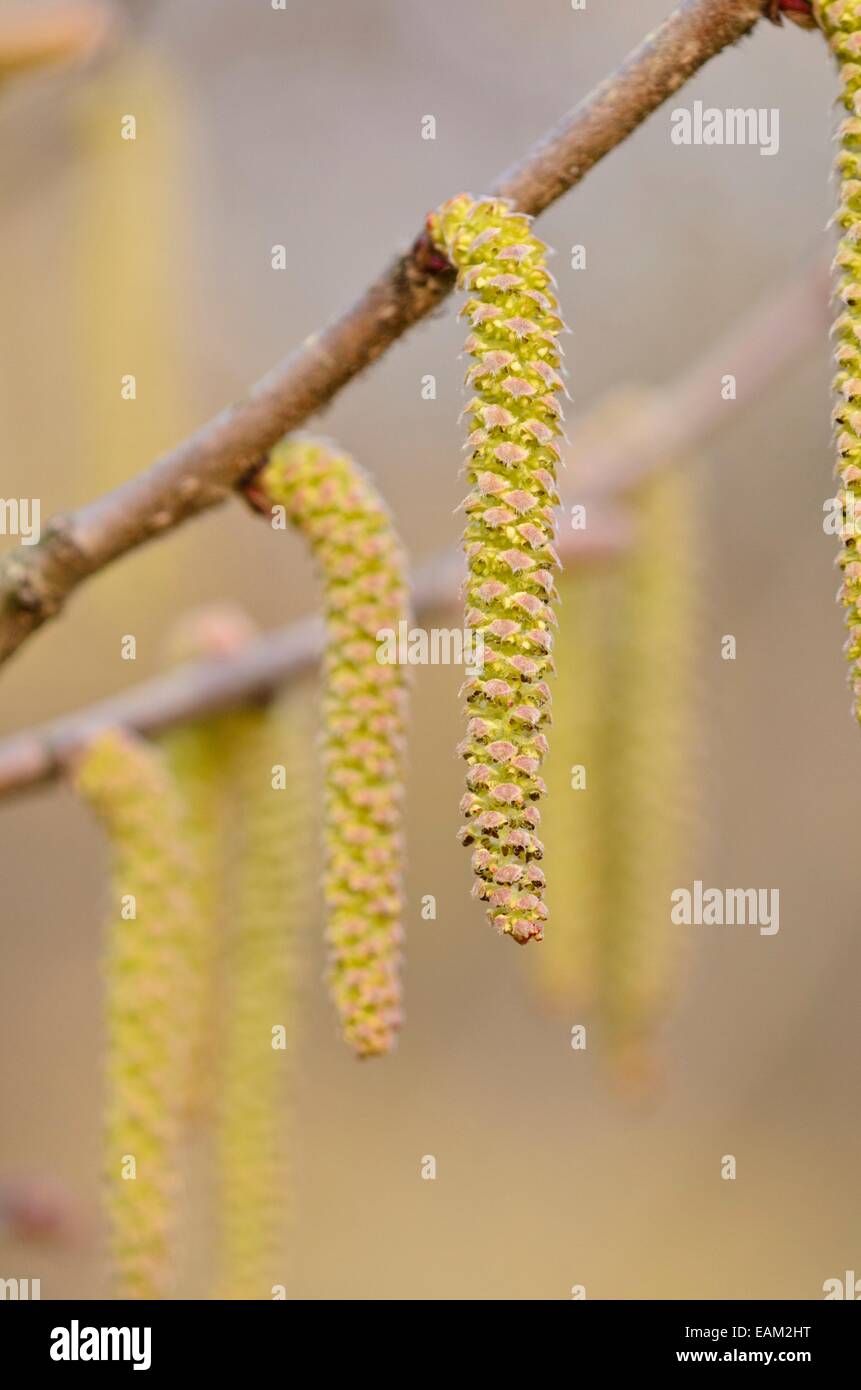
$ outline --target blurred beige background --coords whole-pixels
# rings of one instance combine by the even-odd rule
[[[455,841],[461,778],[456,671],[424,668],[417,679],[409,793],[408,1023],[396,1057],[359,1066],[338,1040],[322,984],[317,924],[310,924],[293,1129],[293,1230],[284,1283],[298,1298],[565,1299],[579,1282],[592,1298],[821,1297],[823,1280],[858,1267],[858,982],[861,960],[854,845],[861,745],[848,713],[831,538],[822,535],[822,500],[831,493],[827,345],[824,337],[748,411],[727,402],[725,430],[702,461],[702,556],[707,588],[702,642],[705,840],[683,882],[780,887],[780,935],[692,927],[684,983],[663,1044],[664,1088],[647,1106],[619,1096],[591,1052],[571,1052],[569,1018],[545,1011],[524,953],[496,938],[469,897],[469,860]],[[466,187],[475,194],[608,71],[670,7],[670,0],[618,0],[573,13],[567,0],[295,1],[281,14],[263,0],[164,0],[129,9],[135,23],[125,53],[81,73],[24,77],[0,92],[0,438],[3,496],[40,496],[45,518],[132,472],[223,404],[353,297],[441,199]],[[821,247],[830,206],[832,68],[819,36],[763,24],[753,38],[713,62],[678,100],[780,109],[780,152],[672,146],[667,107],[540,220],[540,232],[556,249],[575,419],[614,382],[666,382],[764,293],[778,286]],[[0,996],[0,1173],[40,1173],[67,1186],[81,1207],[82,1239],[61,1250],[0,1242],[0,1275],[41,1276],[43,1297],[96,1296],[103,1290],[96,1234],[99,1154],[99,958],[104,858],[98,831],[63,788],[0,806],[4,938]],[[309,611],[316,592],[298,539],[289,575],[266,530],[234,503],[121,563],[77,595],[63,620],[36,638],[2,675],[2,730],[61,712],[154,673],[177,605],[235,596],[267,627]],[[373,470],[417,562],[457,535],[461,332],[450,303],[339,397],[323,425]],[[123,190],[116,152],[99,132],[128,110],[140,116],[141,185]],[[112,404],[119,374],[139,371],[133,423]],[[568,270],[571,244],[587,246],[588,270]],[[137,635],[137,662],[120,661],[120,636]],[[186,1294],[205,1290],[203,1260],[190,1268]],[[734,633],[738,660],[720,661],[719,637]],[[287,272],[270,270],[272,244],[287,245]],[[437,1156],[437,1181],[419,1179],[423,1154]],[[737,1156],[738,1180],[720,1180],[724,1153]],[[438,377],[437,400],[419,398],[424,373]],[[436,922],[419,917],[424,893],[438,899]],[[420,139],[420,119],[436,116],[437,141]]]

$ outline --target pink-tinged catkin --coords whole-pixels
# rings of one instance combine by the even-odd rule
[[[178,1195],[179,1150],[188,1053],[182,1009],[185,992],[185,950],[182,936],[190,912],[185,890],[187,866],[182,847],[183,810],[173,782],[161,754],[147,744],[118,730],[97,736],[81,758],[76,777],[76,789],[103,822],[112,852],[112,906],[105,950],[107,1113],[105,1141],[106,1194],[113,1275],[121,1298],[158,1299],[170,1291],[175,1266],[174,1245]]]
[[[255,492],[273,505],[273,527],[280,524],[278,510],[305,535],[314,553],[324,585],[327,638],[324,665],[323,713],[325,897],[330,986],[347,1041],[361,1057],[384,1053],[392,1047],[401,1022],[400,960],[402,936],[402,809],[405,746],[406,690],[404,667],[378,662],[378,632],[396,631],[409,612],[404,557],[386,506],[353,460],[330,445],[303,438],[288,438],[275,448],[255,482]]]
[[[468,726],[460,751],[468,765],[462,842],[473,848],[474,895],[486,902],[490,923],[519,943],[542,939],[546,916],[538,803],[546,789],[539,772],[547,747],[545,730],[551,720],[549,687],[557,557],[554,547],[561,410],[556,397],[561,388],[559,334],[563,328],[544,244],[531,232],[531,220],[500,199],[478,200],[461,194],[428,219],[429,236],[458,270],[458,284],[469,296],[462,312],[472,325],[465,350],[477,360],[465,378],[475,393],[469,403],[467,522],[463,542],[468,564],[465,623],[485,637],[484,670],[465,683]]]
[[[837,455],[838,498],[843,524],[842,545],[837,559],[841,572],[840,601],[844,609],[848,635],[844,650],[850,663],[850,684],[853,694],[853,714],[861,723],[861,554],[858,543],[859,481],[861,477],[861,0],[833,0],[815,5],[815,14],[840,65],[841,101],[846,113],[840,125],[837,169],[840,179],[839,206],[834,220],[841,231],[834,266],[837,275],[836,294],[842,307],[834,326],[836,373],[833,384],[836,396],[833,415]]]

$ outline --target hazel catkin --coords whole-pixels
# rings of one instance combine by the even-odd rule
[[[637,537],[620,561],[610,656],[609,742],[612,760],[608,773],[608,911],[601,936],[602,1018],[607,1045],[617,1067],[632,1078],[650,1071],[649,1053],[654,1031],[665,1010],[675,982],[680,949],[679,930],[670,919],[671,892],[680,882],[694,818],[694,660],[698,583],[692,486],[688,470],[673,462],[643,481],[634,500]]]
[[[76,789],[101,820],[109,841],[112,860],[112,903],[105,952],[107,1114],[105,1137],[105,1177],[112,1270],[120,1297],[148,1299],[163,1297],[172,1285],[178,1192],[180,1129],[188,1055],[183,1006],[186,979],[183,930],[190,911],[184,884],[188,866],[183,851],[181,802],[162,755],[157,750],[123,731],[108,731],[96,736],[82,756],[76,771]]]
[[[159,739],[182,801],[184,816],[183,829],[189,862],[187,889],[190,910],[183,934],[188,970],[187,1020],[189,1055],[187,1111],[196,1123],[211,1117],[218,1080],[218,1020],[223,989],[224,941],[227,911],[230,828],[236,821],[234,798],[241,747],[248,729],[265,717],[265,710],[255,707],[197,718],[167,731]],[[182,614],[170,633],[166,651],[172,664],[196,659],[223,660],[240,651],[254,635],[254,626],[242,610],[228,604],[214,604]]]
[[[489,921],[520,944],[542,939],[546,916],[538,803],[546,789],[539,772],[547,748],[554,611],[556,471],[559,461],[561,358],[558,336],[563,327],[544,244],[532,233],[531,219],[500,199],[473,199],[464,193],[428,217],[428,234],[458,270],[458,285],[469,295],[462,313],[471,322],[465,350],[477,360],[465,379],[475,393],[469,403],[467,524],[462,538],[468,565],[465,624],[484,636],[484,670],[465,682],[467,734],[459,750],[467,764],[467,791],[462,801],[462,843],[473,848],[474,894],[486,903]]]
[[[839,147],[836,166],[839,177],[839,204],[834,220],[840,231],[834,264],[837,297],[842,306],[833,328],[836,373],[833,383],[836,399],[833,416],[836,451],[837,498],[841,519],[841,545],[837,560],[841,575],[839,599],[844,609],[847,638],[844,649],[850,665],[849,677],[854,717],[861,723],[861,555],[858,544],[858,483],[861,478],[861,0],[818,0],[813,9],[840,66],[840,100],[845,112],[838,129]]]
[[[330,986],[346,1040],[361,1057],[384,1053],[393,1046],[401,1021],[400,961],[402,936],[402,807],[405,766],[406,681],[403,666],[378,661],[378,632],[397,632],[408,611],[405,561],[389,512],[371,484],[352,459],[331,445],[292,436],[276,446],[254,483],[257,505],[264,499],[304,534],[312,549],[323,581],[326,628],[323,706],[324,882]]]
[[[535,970],[544,993],[553,1004],[566,1007],[598,1007],[601,993],[600,925],[607,907],[606,839],[607,831],[605,808],[611,751],[605,737],[608,692],[606,688],[606,595],[608,576],[600,562],[566,569],[559,585],[559,630],[555,646],[554,739],[546,764],[548,806],[543,825],[547,867],[555,886],[554,928],[536,955]]]
[[[295,980],[299,942],[309,914],[315,886],[313,746],[309,738],[307,691],[300,689],[272,707],[241,712],[234,717],[231,782],[234,834],[225,953],[223,1060],[219,1129],[220,1296],[232,1299],[271,1299],[273,1283],[284,1282],[282,1266],[287,1180],[287,1147],[284,1141],[285,1080],[297,1039]],[[284,766],[286,785],[272,772]]]
[[[694,652],[698,605],[693,492],[685,470],[674,462],[640,483],[631,502],[634,537],[622,555],[574,567],[564,576],[557,654],[554,742],[548,762],[547,860],[557,888],[556,926],[537,962],[541,984],[553,1002],[587,1010],[596,1023],[600,1048],[619,1079],[640,1084],[651,1072],[651,1046],[677,974],[678,932],[670,917],[671,892],[684,879],[694,806]],[[630,418],[638,403],[629,392],[620,406]]]

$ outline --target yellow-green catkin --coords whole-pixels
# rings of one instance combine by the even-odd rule
[[[247,727],[255,728],[263,713],[258,708],[208,716],[171,729],[160,739],[184,805],[184,837],[189,851],[188,896],[191,911],[183,935],[188,966],[188,991],[186,1014],[190,1048],[188,1116],[197,1121],[210,1117],[217,1083],[219,1042],[217,1022],[221,1009],[227,882],[227,845],[235,811],[232,804],[237,760]],[[237,653],[254,635],[254,626],[241,610],[221,603],[186,613],[174,626],[167,646],[171,662],[208,658],[215,660]]]
[[[273,508],[273,527],[287,519],[307,537],[323,580],[327,635],[323,694],[325,897],[330,986],[347,1042],[363,1057],[390,1050],[401,1023],[400,959],[402,936],[402,809],[405,749],[406,687],[404,667],[378,661],[378,632],[396,633],[409,612],[404,558],[387,507],[353,460],[330,445],[303,438],[288,438],[274,449],[254,485]]]
[[[182,86],[160,55],[138,48],[120,53],[93,73],[74,95],[73,116],[78,158],[70,241],[75,258],[75,368],[79,375],[81,454],[86,470],[84,485],[101,491],[134,473],[175,440],[189,421],[188,357],[177,334],[177,302],[186,276],[189,241],[186,213],[190,172],[189,121],[182,97]],[[171,339],[172,351],[165,352],[165,339]]]
[[[74,316],[68,357],[73,383],[73,446],[68,451],[67,470],[78,469],[77,493],[98,494],[140,471],[195,424],[198,417],[197,383],[203,379],[201,345],[186,339],[183,326],[195,318],[188,310],[189,287],[196,283],[193,241],[195,167],[190,118],[181,83],[163,52],[132,42],[91,72],[72,94],[73,137],[76,156],[69,227],[63,233],[73,261],[66,273]],[[141,591],[148,594],[150,615],[172,614],[177,593],[190,588],[208,557],[192,547],[162,547],[159,554],[142,552],[133,564],[118,570],[111,585],[93,589],[90,601],[108,627],[119,622]]]
[[[840,123],[837,168],[840,180],[839,206],[834,220],[841,231],[834,266],[837,275],[836,292],[842,307],[834,326],[836,373],[834,384],[836,399],[833,415],[837,453],[838,498],[842,523],[842,538],[838,561],[841,572],[840,600],[844,609],[848,635],[844,650],[849,661],[854,716],[861,723],[861,554],[858,547],[858,483],[861,478],[861,0],[833,0],[815,5],[816,16],[840,65],[841,101],[846,113]]]
[[[298,948],[315,892],[314,816],[316,763],[308,720],[309,692],[297,690],[280,706],[243,713],[233,748],[234,790],[232,805],[236,837],[233,854],[229,920],[226,934],[222,1081],[219,1130],[220,1296],[227,1299],[270,1299],[275,1285],[287,1283],[283,1262],[287,1188],[287,1147],[284,1134],[285,1083],[296,1045],[295,988]]]
[[[607,570],[603,563],[588,563],[566,570],[559,583],[559,628],[554,648],[555,667],[553,743],[545,765],[549,801],[542,826],[547,869],[554,884],[554,928],[535,957],[536,975],[547,998],[559,1006],[597,1007],[601,991],[599,940],[602,915],[606,911],[607,877],[604,864],[608,762],[605,734],[608,692],[606,688],[607,646]]]
[[[668,459],[665,468],[643,480],[622,506],[631,538],[623,552],[572,563],[561,581],[560,623],[555,646],[554,740],[545,768],[549,792],[545,826],[548,871],[555,883],[555,927],[535,962],[543,992],[555,1003],[566,1005],[572,1023],[594,1024],[596,1051],[611,1063],[616,1078],[638,1087],[652,1078],[654,1037],[672,993],[677,967],[679,928],[671,923],[671,891],[688,877],[684,864],[692,843],[696,694],[694,682],[699,576],[695,558],[696,519],[694,489],[683,459]],[[603,436],[627,430],[636,438],[638,418],[646,430],[651,401],[640,392],[627,389],[613,394],[594,414],[595,444],[600,454]]]
[[[620,1068],[648,1075],[651,1038],[669,1000],[676,975],[679,929],[671,920],[671,893],[679,884],[693,811],[693,652],[696,631],[697,583],[692,482],[685,468],[670,465],[642,483],[634,510],[638,537],[621,562],[617,600],[611,619],[614,625],[609,686],[609,771],[607,822],[607,910],[600,939],[602,991],[600,1010],[609,1049]]]
[[[184,886],[188,867],[183,850],[183,810],[173,780],[159,751],[122,731],[108,731],[96,737],[80,759],[75,786],[103,823],[112,853],[111,904],[105,952],[107,1109],[105,1159],[110,1250],[117,1291],[122,1298],[157,1299],[170,1291],[175,1263],[174,1243],[178,1194],[178,1156],[187,1053],[182,1007],[186,977],[182,936],[189,909]]]
[[[185,805],[185,832],[193,862],[190,883],[193,911],[185,936],[192,980],[187,1014],[192,1043],[191,1108],[196,1118],[215,1119],[218,1247],[217,1295],[226,1299],[270,1298],[273,1284],[284,1281],[284,1221],[287,1147],[284,1134],[285,1073],[295,1048],[295,974],[298,940],[307,924],[315,882],[315,778],[313,698],[303,684],[281,702],[259,703],[204,718],[166,733],[162,740]],[[172,632],[169,649],[172,660],[229,658],[249,642],[255,630],[243,611],[220,603],[185,614]]]
[[[226,732],[221,719],[195,721],[170,732],[161,740],[183,802],[183,830],[189,853],[187,886],[190,914],[184,925],[182,940],[188,967],[188,992],[185,1011],[189,1040],[187,1115],[197,1121],[210,1114],[217,1080],[214,1029],[219,997],[218,970],[223,947],[224,847],[229,785],[225,777]]]
[[[503,200],[460,195],[428,218],[428,234],[458,270],[458,285],[469,295],[463,311],[471,326],[465,350],[477,360],[465,378],[475,393],[465,410],[470,420],[466,525],[463,542],[468,564],[465,623],[485,639],[484,671],[466,681],[467,735],[459,750],[468,765],[461,840],[473,848],[474,894],[486,903],[490,923],[521,944],[542,938],[546,914],[538,802],[546,790],[539,772],[547,747],[545,730],[550,721],[550,675],[554,600],[556,479],[561,412],[556,395],[562,387],[558,336],[563,327],[544,244],[532,233],[531,220]]]

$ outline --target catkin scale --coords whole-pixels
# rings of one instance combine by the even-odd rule
[[[539,772],[547,747],[546,729],[550,722],[550,673],[557,556],[554,548],[561,413],[556,394],[562,386],[558,337],[563,327],[543,244],[531,231],[531,220],[500,199],[476,200],[461,194],[428,218],[429,235],[457,269],[459,287],[469,295],[462,312],[471,322],[465,350],[477,360],[465,378],[475,394],[469,403],[467,522],[463,538],[467,568],[465,624],[484,635],[484,670],[465,682],[467,734],[459,750],[467,764],[467,791],[460,806],[466,821],[459,837],[473,851],[474,895],[485,902],[490,923],[521,944],[542,938],[546,916],[538,803],[546,789]]]
[[[327,637],[324,664],[323,729],[324,793],[324,882],[330,986],[347,1041],[361,1057],[384,1053],[393,1046],[401,1021],[399,968],[402,936],[402,811],[406,710],[406,676],[402,666],[378,662],[378,634],[383,628],[395,632],[409,613],[404,558],[386,506],[352,459],[329,446],[304,438],[288,438],[275,448],[254,484],[256,496],[284,509],[287,517],[308,539],[323,580]]]
[[[125,733],[110,731],[95,738],[82,757],[76,773],[76,789],[102,821],[111,846],[113,911],[109,920],[105,954],[107,1115],[105,1139],[106,1193],[113,1272],[121,1297],[144,1299],[160,1298],[169,1291],[174,1263],[174,1238],[178,1189],[178,1152],[188,1050],[182,1016],[185,976],[183,932],[189,909],[185,891],[186,863],[182,850],[182,805],[163,759],[157,751]],[[121,917],[121,898],[135,898],[135,917]],[[129,1158],[134,1158],[134,1177],[122,1175]]]
[[[835,261],[836,295],[842,306],[833,328],[836,373],[833,383],[836,399],[833,416],[837,454],[836,475],[838,482],[837,498],[843,523],[841,545],[837,560],[841,572],[840,601],[844,609],[848,636],[844,648],[849,663],[854,717],[861,723],[861,564],[854,507],[861,470],[861,0],[832,0],[815,4],[815,14],[840,65],[841,101],[846,113],[839,126],[839,150],[836,166],[840,181],[839,204],[834,220],[840,231]]]

